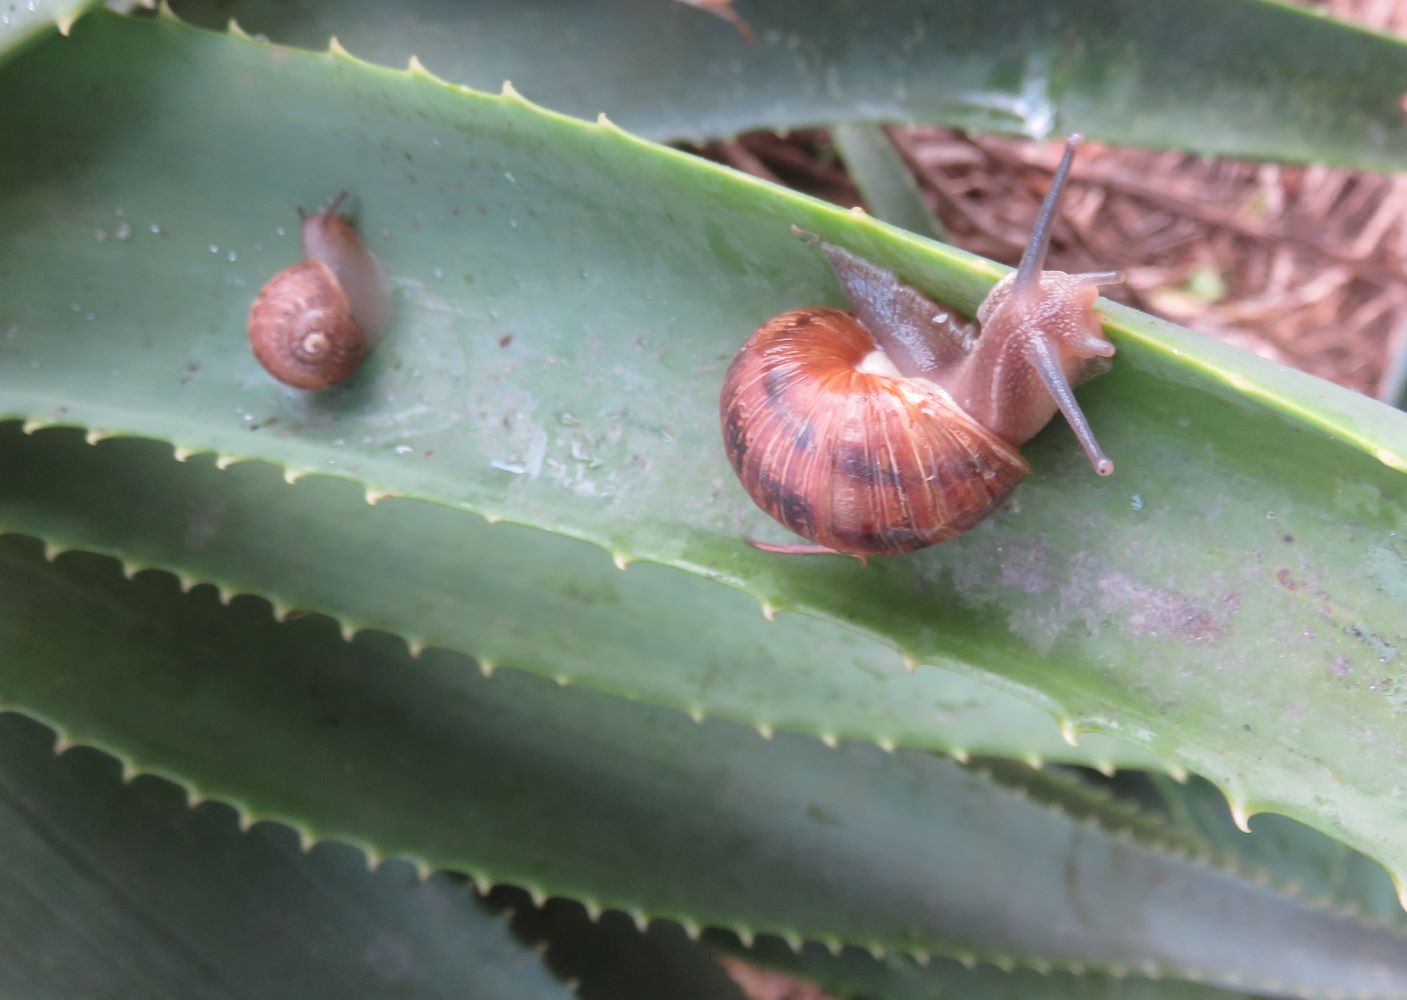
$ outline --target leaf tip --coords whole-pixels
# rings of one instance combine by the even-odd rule
[[[767,621],[775,621],[777,610],[775,606],[770,602],[763,599],[760,603],[760,609],[763,616]]]
[[[412,54],[409,59],[407,65],[407,71],[410,75],[427,79],[434,80],[437,78],[433,74],[429,72],[417,55]]]
[[[958,747],[950,747],[948,750],[949,755],[958,763],[962,765],[967,765],[970,761],[970,754],[966,749]]]
[[[765,740],[773,740],[775,733],[774,728],[770,724],[762,722],[756,722],[754,727],[760,736]]]
[[[1077,731],[1073,721],[1068,718],[1061,718],[1059,722],[1060,735],[1064,742],[1071,747],[1078,747]]]
[[[916,672],[919,665],[919,660],[911,654],[905,653],[901,653],[901,662],[906,672],[911,674]]]
[[[1244,833],[1251,833],[1249,825],[1250,814],[1245,803],[1228,795],[1228,803],[1232,819],[1236,827]]]
[[[364,492],[364,498],[366,503],[370,506],[375,506],[385,499],[395,495],[390,491],[371,487],[367,487]]]
[[[612,561],[618,570],[625,571],[629,566],[631,561],[629,557],[626,553],[617,551],[612,553]]]
[[[345,47],[341,43],[336,35],[332,35],[329,39],[327,53],[333,57],[351,59],[351,55]]]
[[[85,432],[84,439],[87,444],[92,445],[96,445],[107,438],[108,434],[105,430],[98,428],[90,428]]]
[[[697,724],[702,724],[705,719],[705,713],[703,707],[699,705],[692,705],[687,710],[688,716]]]
[[[252,40],[250,35],[244,30],[235,17],[232,16],[227,20],[226,31],[229,35],[246,41]]]
[[[487,678],[491,678],[497,667],[496,663],[486,658],[480,658],[478,661],[480,671],[483,677]]]
[[[836,734],[832,732],[821,732],[818,737],[823,744],[831,749],[837,749],[839,744],[838,738]]]
[[[26,435],[31,435],[47,426],[43,421],[32,419],[24,421],[21,427],[22,432]]]

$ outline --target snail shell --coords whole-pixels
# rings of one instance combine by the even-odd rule
[[[264,286],[250,310],[249,327],[251,345],[258,362],[279,381],[300,389],[319,390],[344,381],[358,369],[366,353],[366,336],[351,315],[348,300],[331,268],[319,260],[304,260],[280,272]]]
[[[1078,275],[1041,271],[1053,220],[1079,137],[1071,137],[1019,269],[994,287],[978,311],[980,333],[954,320],[952,312],[875,264],[808,234],[797,232],[821,247],[854,312],[819,306],[785,313],[765,322],[738,351],[725,378],[719,405],[725,449],[739,480],[760,508],[814,545],[755,545],[765,549],[796,552],[834,551],[862,557],[907,552],[942,541],[972,528],[1001,505],[1031,468],[1017,449],[1061,410],[1100,475],[1112,474],[1114,464],[1102,453],[1073,395],[1073,386],[1108,369],[1113,352],[1093,311],[1098,286],[1123,280],[1117,272]]]
[[[945,540],[972,527],[999,506],[1031,468],[1017,450],[967,415],[944,389],[926,380],[903,378],[875,357],[876,345],[865,329],[843,310],[815,307],[781,314],[759,329],[735,359],[724,382],[722,411],[725,448],[738,478],[760,507],[794,532],[834,551],[868,555],[906,552]]]
[[[353,375],[383,332],[389,311],[389,295],[379,264],[344,217],[336,213],[346,196],[345,192],[318,213],[303,216],[302,244],[306,259],[276,274],[262,289],[249,310],[248,330],[251,347],[258,362],[279,381],[299,389],[318,390],[340,383]]]

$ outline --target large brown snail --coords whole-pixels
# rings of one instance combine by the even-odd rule
[[[348,195],[345,191],[317,213],[307,214],[301,208],[303,260],[278,273],[264,285],[251,307],[248,322],[249,339],[255,357],[270,374],[287,385],[306,390],[325,389],[349,378],[384,332],[389,315],[389,292],[382,268],[345,217],[337,212]]]
[[[1109,368],[1115,348],[1104,338],[1093,308],[1099,286],[1122,281],[1120,272],[1077,274],[1042,270],[1052,226],[1080,136],[1071,136],[1017,270],[996,284],[977,311],[978,331],[954,319],[954,313],[877,265],[797,230],[821,248],[854,312],[818,306],[787,312],[768,321],[750,337],[732,361],[721,393],[721,423],[726,452],[741,482],[756,503],[784,526],[812,541],[811,545],[755,545],[771,551],[844,553],[861,557],[913,551],[967,531],[996,510],[1031,468],[1017,449],[1062,411],[1099,475],[1113,473],[1074,397],[1073,387]]]

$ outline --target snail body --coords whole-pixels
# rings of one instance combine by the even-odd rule
[[[279,381],[299,389],[320,390],[347,380],[360,366],[366,355],[383,334],[389,314],[389,294],[382,268],[345,217],[337,213],[346,196],[345,191],[318,213],[306,214],[301,209],[303,260],[278,273],[264,285],[249,311],[248,330],[251,347],[258,362]]]
[[[735,356],[724,381],[720,409],[725,450],[744,488],[762,509],[813,544],[757,547],[789,552],[838,552],[862,557],[907,552],[940,542],[972,528],[999,507],[1031,469],[1017,449],[1061,410],[1074,430],[1097,473],[1109,476],[1114,466],[1100,449],[1073,395],[1073,386],[1108,369],[1115,348],[1103,337],[1093,306],[1099,286],[1122,280],[1116,272],[1077,275],[1042,271],[1049,233],[1079,137],[1071,137],[1019,269],[996,285],[978,309],[978,331],[957,321],[950,310],[871,262],[813,237],[833,269],[853,311],[818,306],[783,313],[759,327]]]

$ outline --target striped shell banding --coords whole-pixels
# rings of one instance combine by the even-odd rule
[[[797,534],[835,551],[871,554],[906,552],[938,542],[970,528],[1002,503],[1029,468],[1019,452],[967,416],[944,390],[933,383],[862,370],[875,345],[850,315],[838,309],[821,308],[788,312],[766,323],[737,356],[724,383],[724,437],[727,454],[741,482],[760,507]]]
[[[1076,275],[1041,270],[1053,218],[1079,137],[1071,137],[1020,268],[994,288],[978,312],[982,330],[975,334],[947,309],[868,260],[809,235],[831,265],[853,312],[819,306],[786,312],[762,324],[735,356],[724,381],[720,409],[725,451],[741,483],[760,508],[813,545],[754,545],[781,551],[834,551],[863,557],[912,551],[964,533],[996,510],[1031,469],[1017,449],[1061,410],[1075,431],[1096,471],[1107,476],[1114,467],[1100,449],[1073,396],[1073,385],[1107,369],[1113,352],[1092,309],[1098,286],[1122,280],[1116,272]]]

